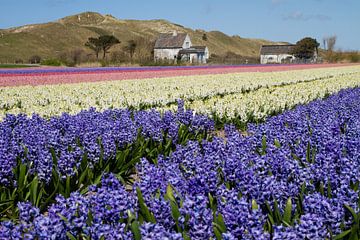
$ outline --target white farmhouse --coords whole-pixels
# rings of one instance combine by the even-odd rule
[[[172,33],[166,33],[160,34],[158,38],[155,43],[154,52],[154,61],[164,60],[173,61],[175,62],[179,60],[184,61],[191,63],[205,63],[209,57],[209,49],[205,46],[193,46],[190,38],[188,34],[184,33],[178,33],[175,31]]]
[[[286,63],[290,63],[294,62],[296,58],[292,53],[292,51],[295,45],[264,45],[261,47],[260,54],[260,63],[263,64],[269,64]]]

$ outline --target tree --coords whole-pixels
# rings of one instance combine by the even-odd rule
[[[208,39],[208,38],[206,33],[205,32],[202,36],[202,40],[205,41],[209,40]]]
[[[128,41],[126,46],[124,46],[123,50],[129,53],[131,59],[133,59],[133,56],[137,47],[137,43],[133,40],[129,40],[131,41]]]
[[[306,37],[297,42],[292,52],[295,56],[295,57],[303,59],[308,59],[313,57],[316,50],[316,54],[318,52],[318,48],[320,44],[316,41],[318,40],[308,37]]]
[[[29,62],[31,64],[39,64],[41,61],[41,57],[37,55],[33,55],[35,56],[30,57]]]
[[[88,40],[85,44],[85,46],[89,48],[95,52],[97,60],[98,58],[98,56],[101,50],[103,51],[103,60],[106,56],[106,53],[108,53],[108,50],[113,46],[120,43],[120,41],[115,37],[111,35],[103,35],[96,38],[90,37]]]
[[[121,43],[115,36],[109,35],[104,35],[99,37],[99,40],[101,48],[103,51],[103,59],[105,59],[106,55],[106,54],[111,47],[117,44]]]
[[[71,51],[70,52],[70,56],[71,62],[75,65],[81,62],[82,54],[83,54],[83,50],[81,49],[75,49]]]
[[[327,50],[331,52],[334,50],[337,38],[337,37],[335,34],[334,36],[326,37],[325,40],[327,46]]]
[[[100,52],[102,48],[101,47],[101,46],[99,38],[95,38],[91,37],[89,39],[88,37],[88,41],[85,44],[85,46],[89,48],[95,52],[96,58],[97,60],[98,58],[99,52]]]

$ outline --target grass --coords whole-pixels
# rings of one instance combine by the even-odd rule
[[[0,64],[0,68],[21,68],[34,67],[38,67],[37,65],[33,65],[17,64]]]
[[[212,32],[198,31],[182,27],[167,21],[159,20],[139,21],[133,20],[121,20],[112,18],[95,13],[84,13],[64,18],[61,21],[28,26],[27,28],[18,28],[16,30],[0,30],[4,34],[0,38],[0,62],[13,62],[17,60],[22,60],[26,63],[32,56],[37,55],[44,59],[54,59],[65,53],[69,52],[76,49],[82,49],[87,54],[93,53],[83,45],[89,37],[95,37],[101,34],[114,34],[122,43],[116,46],[109,51],[114,52],[121,52],[127,41],[136,39],[140,37],[146,39],[151,42],[155,40],[160,32],[168,32],[175,29],[181,32],[187,32],[191,36],[193,45],[207,45],[211,54],[224,55],[230,51],[242,56],[257,57],[261,44],[271,44],[272,42],[249,39],[230,36],[220,32]],[[209,40],[203,42],[202,38],[205,32]],[[153,47],[149,47],[146,51],[150,54]],[[82,15],[79,23],[78,15]]]

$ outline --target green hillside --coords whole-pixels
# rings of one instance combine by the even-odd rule
[[[92,52],[83,45],[89,37],[94,37],[105,34],[112,34],[118,38],[122,43],[111,50],[111,52],[121,51],[126,42],[133,39],[142,39],[148,43],[143,46],[145,52],[151,53],[152,43],[157,37],[159,33],[166,32],[171,32],[176,29],[179,32],[186,32],[190,35],[194,45],[207,45],[211,54],[222,56],[229,52],[246,57],[250,57],[254,58],[258,57],[260,46],[263,44],[272,44],[273,42],[263,40],[242,38],[238,36],[230,36],[218,31],[212,31],[208,32],[201,30],[195,30],[163,20],[121,20],[109,15],[102,15],[98,13],[88,12],[66,17],[56,21],[42,24],[36,24],[13,28],[0,30],[0,62],[13,62],[19,59],[25,62],[32,56],[37,55],[44,59],[47,58],[58,58],[61,54],[77,49],[82,49],[88,56]],[[202,40],[203,34],[207,34],[207,41]]]

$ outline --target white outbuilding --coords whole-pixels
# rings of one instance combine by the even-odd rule
[[[261,47],[260,54],[260,63],[263,64],[273,64],[290,63],[294,62],[296,58],[292,53],[293,49],[295,45],[289,45],[264,45]]]
[[[179,33],[175,31],[172,33],[166,33],[160,34],[158,38],[155,43],[154,50],[154,60],[157,61],[165,60],[166,61],[172,61],[177,62],[178,60],[185,61],[192,63],[206,63],[209,56],[209,49],[205,46],[193,46],[190,38],[187,33]]]

